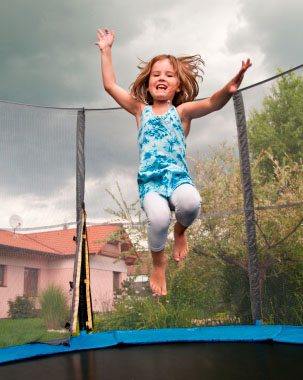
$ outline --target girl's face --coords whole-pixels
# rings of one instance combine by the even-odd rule
[[[176,73],[169,59],[163,59],[154,63],[151,70],[148,89],[153,99],[153,100],[164,101],[170,100],[172,102],[176,92],[180,92],[180,83]]]

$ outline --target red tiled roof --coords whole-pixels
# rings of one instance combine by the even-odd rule
[[[23,234],[0,230],[0,245],[8,246],[30,250],[62,255],[75,254],[76,246],[76,242],[72,239],[76,234],[76,229],[67,229],[65,230],[60,230],[27,234]],[[97,226],[88,226],[87,231],[89,246],[89,253],[99,253],[106,244],[104,240],[114,233],[117,230],[122,226],[120,225],[101,225]],[[114,254],[110,254],[111,257]]]

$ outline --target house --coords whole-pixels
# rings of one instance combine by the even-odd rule
[[[36,306],[39,307],[39,297],[44,289],[53,284],[61,287],[71,304],[72,294],[70,284],[73,280],[73,275],[76,246],[75,237],[76,229],[64,229],[52,231],[25,234],[0,230],[0,318],[8,318],[8,301],[13,300],[18,296],[28,295],[36,301]],[[132,266],[136,258],[135,254],[119,260],[120,255],[132,248],[132,244],[121,224],[88,226],[87,230],[90,264],[91,292],[94,312],[103,312],[112,310],[114,292],[128,276],[128,267]],[[118,233],[121,239],[112,239],[113,233]]]

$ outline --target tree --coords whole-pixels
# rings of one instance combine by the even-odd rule
[[[272,208],[264,209],[269,206],[276,206],[301,202],[303,192],[303,162],[297,163],[289,159],[287,165],[281,165],[269,152],[262,152],[252,163],[252,174],[256,212],[257,240],[261,293],[265,285],[270,283],[270,278],[276,278],[283,275],[288,279],[295,274],[294,269],[301,267],[303,262],[302,213],[302,207]],[[242,189],[239,163],[232,149],[223,145],[218,149],[213,149],[211,155],[206,155],[194,160],[193,170],[196,176],[196,182],[203,200],[201,213],[209,216],[200,222],[193,231],[193,248],[196,253],[237,268],[237,273],[243,273],[247,278],[248,272],[244,214],[240,211],[243,206]],[[301,287],[300,293],[293,293],[299,297],[298,301],[303,307],[303,290],[300,282],[292,281],[297,286],[296,291]],[[266,174],[260,169],[264,167],[264,161],[274,175],[265,180]],[[291,292],[283,294],[287,298],[291,299]],[[236,278],[227,273],[233,282]]]
[[[252,158],[255,159],[263,151],[270,152],[274,160],[278,160],[280,164],[283,162],[287,163],[289,159],[299,163],[303,158],[303,77],[295,72],[291,72],[278,78],[271,87],[271,93],[265,97],[262,103],[263,107],[259,112],[255,108],[250,114],[247,120],[249,141]],[[273,167],[270,159],[266,159],[262,163],[261,169],[270,176],[273,172]]]

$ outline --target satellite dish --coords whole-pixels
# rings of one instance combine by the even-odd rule
[[[9,221],[10,226],[14,229],[14,234],[17,228],[21,228],[21,227],[23,223],[23,222],[22,218],[18,215],[15,214],[10,216]]]

